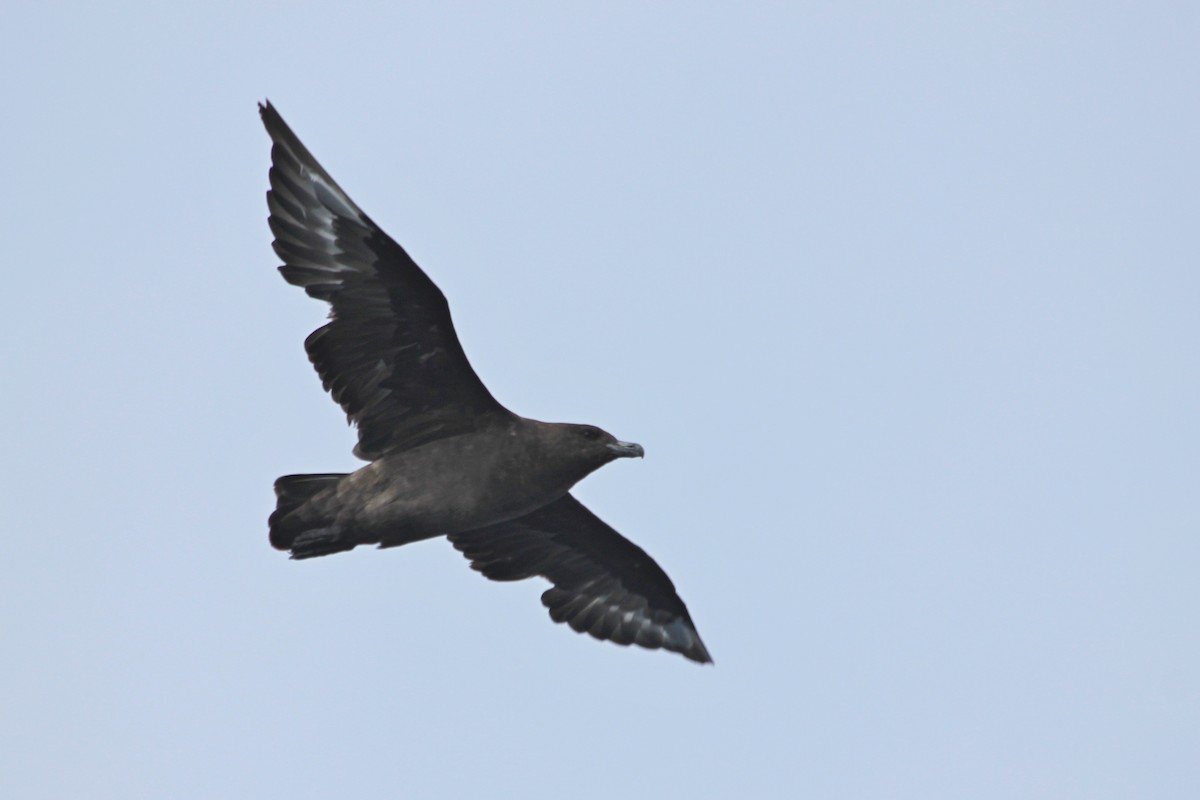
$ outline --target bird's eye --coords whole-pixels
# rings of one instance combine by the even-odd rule
[[[583,428],[581,431],[582,436],[587,439],[592,440],[598,439],[600,435],[600,431],[595,428]]]

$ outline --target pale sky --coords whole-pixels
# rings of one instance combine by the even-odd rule
[[[0,740],[2,798],[482,798],[1193,799],[1200,784],[1200,357],[1200,55],[1200,11],[1191,3],[520,3],[119,3],[15,6],[5,14],[2,66],[6,381],[3,410]],[[301,348],[326,308],[279,278],[265,217],[269,145],[254,104],[268,97],[346,192],[414,256],[447,295],[466,354],[498,400],[526,417],[596,424],[647,449],[644,461],[615,462],[579,484],[576,495],[665,567],[717,664],[597,642],[550,621],[538,599],[545,582],[488,583],[445,540],[293,563],[266,543],[277,475],[354,470],[353,437]]]

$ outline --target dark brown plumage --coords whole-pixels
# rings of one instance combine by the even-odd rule
[[[367,544],[391,547],[444,535],[486,576],[496,581],[543,576],[553,584],[542,596],[553,619],[604,640],[672,650],[701,663],[712,661],[670,579],[646,553],[601,521],[568,493],[574,483],[615,458],[642,456],[640,445],[622,442],[595,426],[540,422],[521,417],[501,407],[474,373],[455,334],[445,296],[403,249],[367,217],[327,174],[268,102],[259,110],[273,142],[268,201],[274,249],[285,264],[279,268],[285,279],[331,305],[330,321],[307,337],[304,345],[326,388],[359,429],[355,454],[371,463],[350,474],[287,475],[276,480],[277,506],[269,521],[271,544],[299,559],[331,554]]]

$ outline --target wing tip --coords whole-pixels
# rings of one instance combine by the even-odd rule
[[[702,665],[715,663],[690,619],[685,617],[677,619],[663,628],[664,636],[661,647],[670,651],[676,652],[688,659]]]
[[[693,629],[693,633],[695,636],[695,642],[694,646],[680,652],[684,657],[701,665],[713,665],[715,668],[715,662],[705,646]]]
[[[303,161],[311,156],[269,100],[258,103],[258,108],[261,120],[268,134],[274,143],[283,145],[297,159]]]
[[[702,665],[716,664],[690,619],[686,617],[678,617],[666,624],[660,623],[644,627],[627,638],[617,636],[613,630],[598,629],[587,624],[590,620],[581,620],[580,610],[558,605],[550,605],[546,597],[556,591],[553,587],[543,595],[543,604],[547,606],[552,621],[566,625],[577,633],[586,634],[599,641],[605,641],[622,646],[636,645],[647,650],[662,650],[677,653],[689,660]]]

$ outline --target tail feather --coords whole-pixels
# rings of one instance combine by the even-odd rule
[[[287,475],[277,479],[274,485],[277,501],[276,509],[269,517],[270,543],[278,550],[293,550],[293,557],[300,558],[351,549],[354,544],[333,548],[329,539],[329,531],[322,521],[308,514],[296,514],[311,498],[325,489],[333,487],[344,477],[346,473],[323,474]],[[302,552],[309,539],[320,538],[323,543],[317,548],[322,552]],[[305,537],[305,533],[314,533],[319,530],[326,535]]]

